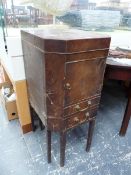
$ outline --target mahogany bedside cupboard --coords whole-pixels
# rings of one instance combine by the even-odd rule
[[[65,155],[66,135],[67,131],[72,128],[76,127],[85,122],[89,122],[89,126],[88,137],[87,141],[86,150],[89,151],[91,143],[95,120],[95,119],[99,105],[103,83],[104,72],[106,65],[106,58],[108,54],[110,42],[110,37],[84,31],[72,29],[65,30],[59,29],[44,29],[42,30],[37,29],[33,30],[25,30],[21,31],[23,51],[24,55],[25,72],[26,74],[29,98],[29,102],[43,123],[46,127],[47,131],[47,142],[48,162],[51,163],[51,132],[60,132],[60,165],[64,166]]]

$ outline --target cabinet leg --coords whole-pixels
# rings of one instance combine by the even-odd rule
[[[92,138],[95,124],[95,120],[93,120],[89,122],[88,136],[87,140],[86,151],[89,151],[91,146]]]
[[[36,127],[34,121],[34,111],[32,107],[30,106],[31,117],[32,129],[34,132],[36,129]]]
[[[47,153],[48,163],[51,163],[51,131],[47,130]]]
[[[42,131],[43,129],[44,131],[45,127],[42,122],[40,118],[39,119],[39,124]]]
[[[65,158],[65,154],[66,140],[66,132],[61,132],[60,135],[60,166],[63,167],[64,166]]]

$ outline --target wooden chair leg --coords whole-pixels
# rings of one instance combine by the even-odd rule
[[[48,163],[51,163],[51,131],[47,130],[47,153]]]
[[[65,154],[66,140],[66,132],[61,132],[60,135],[60,166],[63,167],[64,166],[65,158]]]
[[[119,134],[121,136],[125,136],[127,130],[131,115],[131,95],[128,100],[128,101],[125,112],[121,127]]]
[[[95,120],[93,120],[89,122],[88,136],[87,140],[86,151],[89,151],[91,146],[92,138],[95,124]]]

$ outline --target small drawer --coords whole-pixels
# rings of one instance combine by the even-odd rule
[[[88,121],[89,121],[94,117],[97,115],[97,110],[98,110],[96,107],[95,109],[91,109],[86,111],[87,112],[79,112],[75,114],[70,117],[65,119],[65,123],[66,129],[70,129],[76,127],[76,126]]]
[[[60,118],[48,117],[47,122],[48,129],[56,132],[63,130],[64,127],[65,129],[65,131],[69,129],[73,128],[85,122],[87,122],[93,119],[97,114],[97,112],[98,108],[94,108],[90,109],[84,112],[82,111],[83,112],[78,112],[72,115],[67,117],[68,118]]]
[[[100,97],[94,97],[96,98],[91,98],[87,100],[82,101],[78,103],[64,108],[64,117],[67,117],[76,113],[81,112],[85,112],[91,108],[93,107],[93,108],[98,106],[100,101]]]

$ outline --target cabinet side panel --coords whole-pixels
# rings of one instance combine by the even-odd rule
[[[29,99],[31,105],[34,109],[38,115],[41,119],[44,125],[46,124],[46,115],[45,98],[45,89],[44,72],[45,68],[44,61],[44,53],[42,52],[31,43],[27,42],[24,40],[22,40],[23,51],[24,53],[24,57],[25,71],[27,82],[28,91]]]

